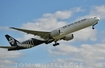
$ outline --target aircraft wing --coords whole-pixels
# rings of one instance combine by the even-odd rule
[[[51,32],[38,31],[31,30],[23,29],[12,27],[9,28],[13,29],[24,32],[30,34],[36,35],[42,37],[40,38],[46,39],[43,37],[47,35]]]

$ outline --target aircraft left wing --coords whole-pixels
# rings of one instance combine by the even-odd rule
[[[31,30],[23,29],[12,27],[9,28],[13,29],[24,32],[28,34],[31,34],[39,36],[44,39],[47,39],[44,37],[50,33],[50,32],[38,31]]]

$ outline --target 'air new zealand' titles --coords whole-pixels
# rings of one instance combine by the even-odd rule
[[[50,32],[39,31],[35,31],[31,30],[23,29],[11,27],[9,28],[13,29],[18,30],[26,33],[36,35],[41,37],[43,39],[38,39],[32,38],[23,42],[20,42],[15,39],[7,34],[6,36],[5,34],[5,36],[10,44],[12,46],[0,46],[0,48],[5,48],[9,50],[7,51],[18,50],[19,50],[31,48],[35,46],[39,45],[43,43],[48,44],[54,42],[56,42],[52,45],[55,46],[59,45],[59,43],[56,43],[60,40],[67,40],[65,41],[72,40],[74,37],[73,32],[83,29],[87,27],[92,26],[92,29],[94,29],[94,25],[96,25],[100,19],[99,17],[92,17],[90,18],[86,18],[75,22],[65,26],[61,27]]]

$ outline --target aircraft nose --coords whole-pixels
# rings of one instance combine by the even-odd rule
[[[93,18],[99,21],[101,19],[99,17],[95,17]]]
[[[100,20],[100,18],[98,17],[95,19]]]

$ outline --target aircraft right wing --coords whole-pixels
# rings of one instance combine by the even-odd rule
[[[44,39],[47,39],[44,37],[50,33],[50,32],[38,31],[31,30],[23,29],[12,27],[9,28],[13,29],[24,32],[28,34],[31,34],[39,36]]]

